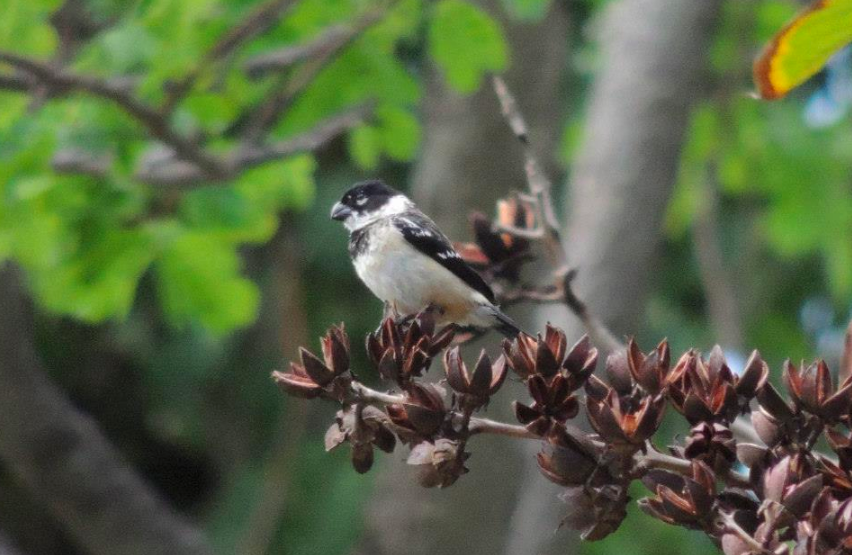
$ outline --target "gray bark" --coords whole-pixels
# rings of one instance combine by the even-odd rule
[[[659,243],[662,220],[675,181],[684,134],[693,103],[701,97],[705,81],[706,57],[722,1],[714,0],[673,2],[669,0],[622,0],[609,6],[601,27],[602,64],[591,93],[583,148],[578,157],[571,181],[568,227],[564,235],[570,264],[580,272],[575,284],[577,294],[597,316],[619,335],[636,332],[640,320],[647,284],[653,272],[654,252]],[[505,553],[563,553],[567,533],[554,534],[563,510],[553,495],[553,488],[542,480],[531,460],[526,470],[527,483],[512,522],[512,537]],[[585,333],[580,323],[572,318],[565,329],[570,339]]]
[[[34,348],[30,306],[19,284],[17,272],[8,265],[0,270],[0,459],[8,469],[51,513],[77,542],[89,553],[109,555],[205,555],[211,552],[200,532],[178,515],[135,473],[110,444],[93,420],[75,408],[49,379]]]
[[[365,554],[491,554],[504,548],[505,528],[518,494],[517,476],[523,463],[516,441],[490,436],[471,441],[470,472],[448,490],[425,490],[416,484],[413,469],[405,464],[404,448],[378,462],[376,491],[368,507],[365,537],[358,552]],[[466,98],[446,89],[439,76],[432,75],[428,81],[424,117],[425,133],[423,151],[413,179],[413,198],[423,210],[430,214],[453,240],[470,237],[467,215],[473,209],[492,215],[496,199],[513,190],[526,190],[522,150],[503,119],[495,95],[486,81],[479,92]],[[544,163],[555,169],[553,154],[562,129],[564,96],[562,88],[567,62],[568,24],[566,15],[555,5],[546,20],[535,24],[503,23],[511,46],[513,64],[507,76],[529,121],[532,139]],[[510,421],[509,400],[515,392],[504,392],[490,404],[486,416]],[[482,2],[491,15],[499,13],[499,2]],[[466,357],[473,358],[476,347],[466,350]],[[441,372],[440,363],[431,372]],[[506,390],[519,384],[507,384]],[[489,336],[489,343],[498,343]]]

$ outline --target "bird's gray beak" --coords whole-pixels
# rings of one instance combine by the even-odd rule
[[[337,201],[333,207],[330,215],[331,219],[339,221],[345,220],[353,214],[352,210],[348,207]]]

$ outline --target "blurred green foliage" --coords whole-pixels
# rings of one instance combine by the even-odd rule
[[[779,0],[763,0],[753,3],[726,3],[723,24],[710,55],[715,76],[714,92],[695,110],[682,158],[680,174],[665,226],[673,252],[684,253],[669,260],[694,267],[694,258],[690,256],[693,224],[708,185],[719,190],[721,198],[719,229],[729,278],[736,287],[746,330],[745,346],[758,348],[776,364],[784,358],[812,357],[816,354],[814,340],[805,335],[798,317],[805,300],[828,293],[841,320],[847,315],[852,297],[852,218],[852,129],[847,122],[819,129],[809,128],[803,116],[803,100],[813,87],[804,88],[783,101],[772,103],[761,102],[742,94],[751,87],[751,51],[766,41],[799,9],[795,3]],[[674,339],[681,345],[707,345],[711,341],[702,300],[693,303],[681,295],[669,293],[691,283],[693,299],[701,296],[699,276],[693,274],[676,285],[669,280],[652,305],[659,311],[654,319],[661,333],[670,334],[665,328],[694,331]],[[671,326],[672,317],[683,325]],[[686,312],[675,307],[692,306]]]
[[[156,150],[137,123],[112,104],[78,95],[36,105],[24,94],[0,92],[0,255],[22,265],[37,302],[50,313],[90,323],[121,319],[108,336],[134,359],[130,374],[140,382],[107,401],[141,411],[132,424],[193,453],[202,452],[222,474],[213,497],[199,508],[210,536],[222,553],[232,552],[251,527],[256,505],[268,487],[267,453],[276,446],[275,428],[282,420],[307,429],[286,469],[286,504],[269,552],[347,554],[362,528],[362,512],[373,478],[352,473],[344,453],[325,454],[311,415],[297,421],[293,403],[284,404],[269,383],[268,373],[281,355],[251,351],[240,334],[225,334],[252,322],[269,299],[260,300],[260,287],[274,292],[261,273],[247,278],[242,256],[268,242],[283,221],[300,232],[308,332],[313,339],[330,323],[345,320],[353,339],[373,328],[382,308],[359,286],[345,255],[345,233],[328,225],[326,207],[364,171],[384,173],[400,184],[420,146],[421,128],[417,111],[422,93],[422,64],[433,61],[450,86],[462,94],[477,90],[488,72],[503,70],[513,61],[499,24],[481,8],[463,0],[398,0],[381,21],[357,38],[320,72],[271,131],[276,140],[305,132],[323,119],[369,100],[375,101],[375,117],[347,133],[342,152],[294,156],[249,170],[230,182],[189,191],[155,188],[133,178],[140,159]],[[751,53],[796,11],[793,1],[769,0],[727,2],[724,25],[711,53],[715,75],[725,93],[709,97],[695,113],[666,225],[667,237],[656,290],[648,308],[649,329],[640,330],[643,348],[668,335],[675,349],[708,346],[714,341],[690,240],[701,188],[712,165],[722,195],[723,245],[730,272],[742,286],[748,345],[759,346],[769,360],[814,355],[815,347],[798,324],[798,312],[807,296],[828,290],[840,310],[852,296],[852,154],[849,122],[817,132],[802,124],[800,96],[769,106],[745,97]],[[99,21],[110,23],[77,53],[69,67],[83,74],[135,77],[137,94],[152,105],[164,101],[165,84],[187,75],[222,36],[261,2],[257,0],[92,0],[87,3]],[[299,0],[274,29],[244,45],[231,60],[202,66],[196,84],[174,112],[173,124],[187,136],[204,129],[212,152],[224,152],[235,145],[225,131],[240,114],[270,92],[275,79],[251,80],[238,69],[250,57],[279,47],[307,43],[335,24],[353,22],[374,4],[365,0]],[[60,0],[4,0],[0,28],[0,48],[47,61],[57,54],[60,42],[48,19]],[[582,545],[582,553],[654,553],[660,549],[685,554],[714,552],[703,536],[663,525],[633,509],[621,530],[602,543]],[[56,352],[50,359],[67,388],[86,390],[98,378],[96,365],[74,365],[79,354],[75,336],[61,337],[52,321],[43,330]],[[50,170],[54,153],[77,148],[113,161],[105,178],[59,175]],[[569,103],[582,107],[597,59],[595,44],[576,32]],[[501,0],[510,16],[530,24],[543,18],[552,2],[545,0]],[[592,22],[608,0],[563,3],[580,31]],[[574,110],[564,146],[570,152],[582,126],[582,110]],[[172,327],[160,330],[159,316]]]
[[[0,187],[0,257],[14,259],[24,268],[35,297],[45,309],[89,322],[126,317],[133,305],[140,279],[149,271],[156,277],[157,293],[170,323],[178,328],[197,321],[210,331],[223,333],[254,321],[259,301],[257,287],[243,275],[237,251],[242,245],[266,243],[277,228],[281,212],[306,209],[314,196],[316,162],[311,155],[296,156],[248,171],[231,181],[185,193],[143,185],[134,176],[141,159],[156,149],[135,120],[107,101],[75,95],[36,106],[23,94],[0,91]],[[260,3],[211,0],[154,0],[124,4],[105,0],[89,4],[92,19],[107,25],[74,55],[69,69],[104,78],[131,77],[140,98],[154,107],[165,101],[168,86],[197,71],[198,77],[172,117],[175,127],[186,135],[204,132],[214,153],[233,149],[237,139],[225,132],[239,115],[268,95],[273,86],[270,79],[251,81],[239,68],[250,56],[284,46],[306,43],[334,25],[353,22],[377,4],[355,0],[300,0],[275,27],[238,50],[233,58],[216,64],[202,61],[221,38]],[[477,89],[485,72],[504,69],[508,60],[500,26],[481,9],[459,0],[443,0],[433,5],[416,0],[390,2],[387,13],[328,64],[296,99],[272,131],[272,138],[286,138],[311,129],[323,119],[368,101],[376,102],[375,117],[348,133],[349,154],[359,167],[373,170],[383,158],[403,162],[413,159],[420,143],[420,128],[414,110],[420,98],[420,84],[413,69],[397,52],[401,44],[419,45],[424,24],[427,49],[454,88],[465,94]],[[0,26],[0,48],[46,61],[63,48],[48,17],[61,3],[55,0],[8,0]],[[102,177],[58,175],[50,171],[53,154],[71,149],[108,162],[108,173]]]

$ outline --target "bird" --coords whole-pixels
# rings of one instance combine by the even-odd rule
[[[348,251],[358,276],[371,292],[399,315],[410,317],[425,309],[435,310],[440,325],[453,324],[460,328],[481,332],[493,328],[511,340],[521,332],[519,326],[497,306],[493,291],[480,275],[463,260],[444,233],[408,197],[379,180],[369,180],[354,184],[331,209],[331,219],[341,221],[349,233]]]

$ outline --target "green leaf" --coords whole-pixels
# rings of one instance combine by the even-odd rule
[[[284,209],[293,210],[303,210],[310,206],[313,200],[315,193],[314,173],[317,167],[316,159],[311,154],[302,154],[255,168],[244,173],[234,186],[243,195],[252,202],[276,213]]]
[[[214,235],[198,232],[186,231],[167,246],[155,267],[160,298],[167,316],[173,325],[181,326],[197,320],[211,331],[223,333],[252,322],[256,315],[259,301],[259,292],[253,283],[240,275],[240,261],[236,251],[236,246],[223,241]]]
[[[486,72],[501,72],[507,65],[507,46],[501,30],[497,22],[480,9],[460,0],[441,0],[436,4],[428,34],[428,51],[430,55],[443,72],[448,82],[453,88],[462,93],[473,93],[479,86]]]
[[[550,5],[550,0],[502,0],[502,4],[511,15],[521,20],[530,21],[540,21],[546,14]]]
[[[415,116],[409,111],[393,105],[387,104],[378,108],[376,115],[380,124],[379,131],[384,150],[390,158],[399,161],[407,161],[413,158],[420,144],[420,126]]]
[[[760,95],[763,99],[775,99],[780,98],[818,72],[833,54],[852,41],[852,0],[817,0],[790,21],[784,28],[775,35],[755,62],[754,69],[754,79]]]
[[[361,125],[351,131],[348,136],[348,147],[350,155],[355,163],[361,168],[367,170],[374,169],[378,164],[381,146],[381,138],[378,130],[374,127],[367,125]]]
[[[45,307],[52,311],[72,315],[85,321],[96,322],[115,317],[125,317],[131,309],[139,279],[154,257],[155,253],[151,237],[139,229],[129,230],[103,228],[96,237],[92,237],[81,245],[81,251],[71,259],[59,265],[51,272],[36,273],[31,280],[35,290]]]
[[[48,20],[49,15],[61,4],[58,0],[45,0],[41,1],[25,0],[3,0],[0,19],[0,49],[11,50],[28,56],[45,57],[54,51],[56,46],[56,35]]]

